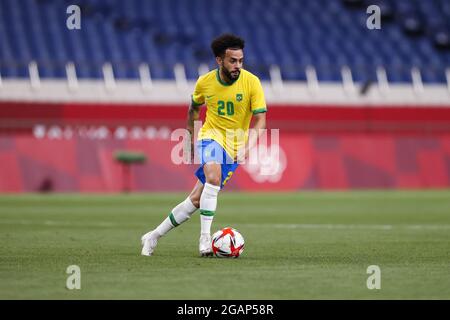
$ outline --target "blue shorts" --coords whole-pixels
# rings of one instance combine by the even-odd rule
[[[201,162],[201,166],[196,170],[195,175],[204,185],[206,181],[205,176],[203,169],[204,164],[212,161],[221,164],[221,169],[222,173],[221,180],[221,189],[225,185],[239,165],[237,162],[233,161],[220,144],[218,144],[215,140],[209,139],[205,139],[203,140],[197,141],[197,151]]]

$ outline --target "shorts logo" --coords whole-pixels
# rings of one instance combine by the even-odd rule
[[[238,102],[242,101],[243,97],[243,95],[241,94],[236,94],[236,99]]]

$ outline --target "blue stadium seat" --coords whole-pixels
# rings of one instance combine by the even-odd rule
[[[0,5],[0,68],[3,77],[28,77],[27,64],[35,59],[43,77],[60,78],[65,76],[64,65],[70,61],[75,62],[78,76],[85,78],[102,78],[101,66],[106,62],[111,62],[117,79],[139,78],[138,67],[141,62],[149,63],[154,79],[174,79],[173,66],[177,63],[184,63],[188,79],[195,79],[198,75],[198,65],[205,63],[215,69],[209,46],[212,38],[224,32],[235,32],[246,39],[245,66],[265,80],[270,79],[270,65],[278,65],[285,80],[305,80],[305,69],[309,64],[316,67],[319,81],[341,81],[340,69],[344,64],[351,68],[355,81],[364,82],[374,78],[376,67],[382,65],[386,67],[390,82],[411,82],[410,71],[413,66],[421,68],[425,82],[445,82],[444,69],[450,65],[450,28],[450,2],[446,0],[423,1],[419,0],[277,0],[234,0],[225,2],[221,0],[82,0],[78,2],[82,10],[81,30],[68,30],[64,18],[70,0],[1,0]],[[382,7],[382,30],[369,30],[366,26],[367,15],[366,9],[372,3]]]

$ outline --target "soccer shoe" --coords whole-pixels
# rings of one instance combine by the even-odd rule
[[[151,256],[157,244],[157,239],[152,237],[151,235],[153,231],[151,231],[142,236],[141,241],[141,243],[143,247],[141,253],[141,255],[147,256]]]
[[[203,234],[205,235],[201,235],[199,241],[199,248],[200,254],[202,257],[211,256],[213,255],[211,239],[211,236],[209,235]]]

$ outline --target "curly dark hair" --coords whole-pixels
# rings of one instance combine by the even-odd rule
[[[228,34],[223,34],[218,37],[212,41],[211,46],[211,48],[213,52],[215,57],[223,57],[227,49],[244,49],[245,43],[245,41],[241,38],[235,35],[226,33]]]

